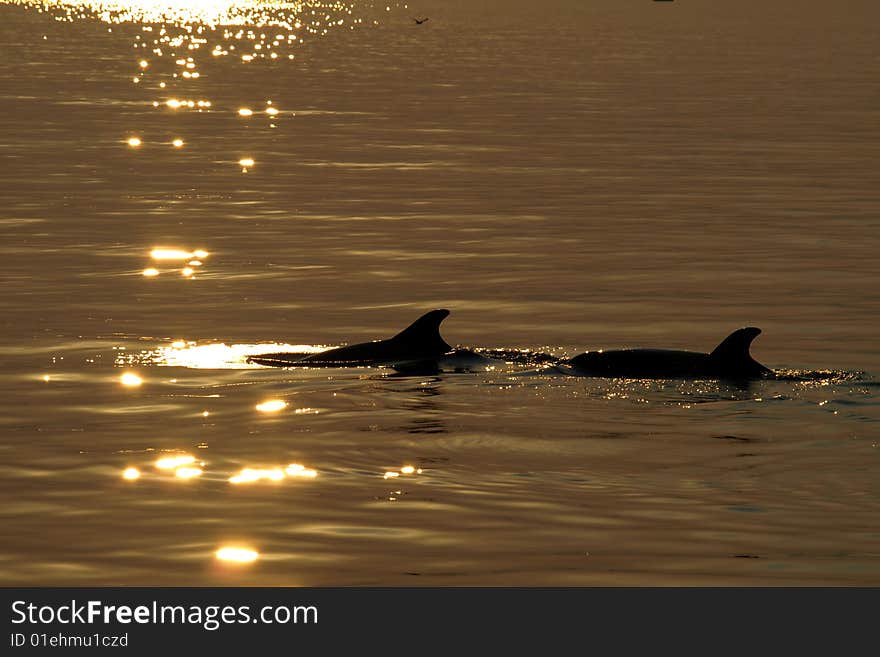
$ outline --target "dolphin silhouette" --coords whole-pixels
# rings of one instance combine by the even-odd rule
[[[264,365],[282,367],[332,367],[387,366],[405,369],[419,369],[422,364],[436,363],[443,355],[451,351],[452,347],[444,341],[439,332],[439,326],[450,313],[447,309],[436,309],[423,315],[401,332],[389,339],[355,344],[331,349],[323,352],[307,355],[292,353],[271,353],[252,356],[248,358],[248,362]]]
[[[770,369],[754,360],[749,353],[750,344],[761,332],[760,328],[746,327],[735,331],[726,338],[710,353],[655,349],[639,349],[585,352],[562,363],[556,367],[565,373],[583,376],[637,378],[731,379],[736,380],[761,378],[774,373]]]

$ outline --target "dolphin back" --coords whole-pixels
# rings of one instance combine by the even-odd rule
[[[733,332],[709,354],[689,351],[654,349],[638,349],[588,352],[578,355],[563,364],[568,367],[565,373],[586,376],[648,378],[709,378],[741,380],[763,377],[773,372],[753,359],[749,352],[750,343],[762,332],[756,327],[746,327]]]
[[[389,339],[362,343],[335,348],[322,352],[308,355],[294,354],[262,354],[250,357],[247,361],[263,365],[286,367],[297,366],[320,367],[342,367],[384,365],[394,366],[435,361],[452,349],[440,336],[439,327],[443,320],[451,313],[447,310],[439,309],[426,313],[401,332]]]

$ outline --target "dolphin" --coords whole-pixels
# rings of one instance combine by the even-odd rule
[[[750,344],[761,332],[761,328],[745,327],[735,331],[726,338],[710,353],[675,350],[649,349],[638,349],[603,351],[588,351],[561,363],[556,368],[564,373],[582,376],[636,378],[728,379],[739,380],[762,378],[773,374],[772,370],[754,360],[749,353]]]
[[[294,353],[270,353],[251,356],[246,361],[257,364],[280,367],[335,367],[388,366],[403,370],[431,369],[446,354],[452,351],[452,347],[444,341],[439,332],[439,326],[451,311],[444,309],[437,309],[424,314],[398,334],[388,339],[355,344],[331,349],[318,353],[306,355]]]

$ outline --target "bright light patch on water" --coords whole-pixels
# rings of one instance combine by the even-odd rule
[[[399,471],[386,471],[383,476],[384,479],[388,479],[397,478],[402,474],[407,475],[418,474],[422,474],[422,469],[411,465],[406,465],[401,467]]]
[[[158,247],[150,250],[150,257],[155,260],[188,260],[196,256],[197,253],[204,253],[204,255],[197,257],[204,257],[208,254],[203,251],[188,251],[176,248],[170,248]]]
[[[280,411],[287,407],[288,404],[282,400],[268,400],[255,406],[256,410],[263,413],[271,413]]]
[[[175,477],[182,479],[189,479],[194,478],[200,476],[203,472],[202,468],[196,467],[180,467],[175,470]]]
[[[279,482],[283,481],[286,477],[311,479],[316,478],[318,474],[316,470],[307,467],[301,464],[289,464],[284,470],[279,467],[263,468],[257,468],[245,467],[227,480],[235,485],[248,484],[262,481]]]
[[[72,20],[76,18],[96,18],[108,23],[120,24],[128,22],[161,23],[172,25],[184,25],[198,23],[214,26],[228,26],[245,25],[290,27],[290,19],[303,12],[316,9],[323,10],[309,31],[319,32],[314,25],[332,27],[338,23],[338,19],[327,12],[340,15],[351,11],[352,3],[315,0],[295,0],[284,2],[268,0],[60,0],[33,0],[22,4],[42,5]]]
[[[133,467],[129,467],[124,470],[122,474],[122,479],[130,481],[137,480],[141,474],[137,468]]]
[[[120,382],[123,386],[130,387],[136,387],[142,385],[143,381],[142,377],[132,372],[126,372],[120,376]]]
[[[229,482],[235,484],[244,484],[257,482],[262,480],[266,480],[276,482],[282,481],[285,477],[284,471],[279,468],[260,469],[254,468],[243,468],[238,474],[229,478]]]
[[[143,362],[161,366],[184,367],[196,369],[258,369],[264,367],[246,362],[248,357],[269,353],[292,353],[304,355],[321,352],[325,348],[312,345],[296,345],[276,343],[260,344],[240,344],[228,345],[221,343],[199,345],[193,341],[176,340],[169,345],[161,347],[151,352],[143,352],[138,356]]]
[[[205,100],[193,100],[172,98],[164,101],[164,104],[168,107],[172,109],[208,108],[212,107],[211,101]],[[159,105],[158,101],[154,101],[153,105],[158,106]],[[164,88],[163,85],[166,83],[161,83],[159,87]],[[189,77],[197,77],[197,75],[195,74]]]
[[[190,455],[177,455],[179,456],[166,457],[162,457],[155,462],[155,467],[161,470],[175,470],[195,463],[196,459]]]
[[[252,549],[239,547],[227,546],[217,550],[215,554],[216,558],[221,561],[237,563],[251,563],[257,560],[259,556],[258,552]]]
[[[159,275],[159,270],[155,268],[147,268],[142,271],[142,275],[146,277],[154,277]]]
[[[134,148],[139,147],[142,143],[141,139],[137,137],[131,137],[127,139],[127,143],[130,147]]]
[[[314,478],[318,475],[316,470],[307,468],[301,464],[289,464],[285,470],[286,476],[308,478]]]

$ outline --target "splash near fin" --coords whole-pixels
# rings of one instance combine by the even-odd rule
[[[450,314],[450,310],[442,309],[430,311],[419,318],[409,326],[390,339],[395,342],[413,345],[417,345],[421,348],[428,348],[433,351],[437,350],[443,353],[450,351],[452,347],[444,341],[439,332],[440,323]]]

